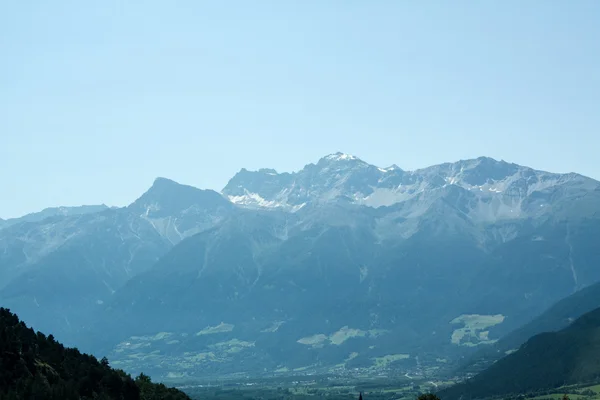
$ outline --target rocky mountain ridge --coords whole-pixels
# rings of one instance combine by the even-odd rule
[[[222,192],[234,203],[247,207],[276,208],[295,210],[303,206],[308,202],[319,203],[331,201],[343,201],[370,207],[389,207],[431,195],[450,186],[465,190],[463,194],[470,203],[467,212],[478,221],[491,222],[506,219],[514,219],[551,213],[556,210],[547,207],[553,191],[566,185],[572,186],[570,195],[576,196],[598,188],[598,182],[577,174],[556,174],[536,170],[485,157],[438,165],[414,171],[405,171],[395,166],[380,168],[369,164],[351,155],[337,153],[322,158],[315,164],[309,164],[298,172],[278,174],[275,170],[267,169],[252,172],[243,169],[231,179]]]
[[[39,212],[30,213],[21,217],[5,219],[0,218],[0,229],[16,224],[24,222],[40,222],[48,218],[90,214],[102,211],[110,208],[102,203],[101,205],[88,205],[72,207],[55,207],[47,208]]]

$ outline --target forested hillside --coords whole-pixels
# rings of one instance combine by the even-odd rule
[[[180,400],[189,399],[187,395],[176,389],[168,388],[161,384],[153,384],[148,377],[141,375],[134,380],[123,371],[112,369],[106,359],[99,361],[94,357],[80,352],[76,349],[66,348],[54,339],[52,335],[47,336],[28,327],[6,308],[0,308],[0,400],[34,399],[45,400],[98,399],[106,400],[119,399],[134,400],[138,399],[147,400],[161,399]]]

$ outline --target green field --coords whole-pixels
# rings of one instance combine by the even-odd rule
[[[451,342],[457,345],[473,347],[483,344],[491,344],[497,341],[489,338],[489,331],[488,329],[503,322],[505,317],[501,314],[495,315],[482,315],[472,314],[470,315],[461,315],[450,322],[451,325],[462,325],[462,327],[455,329],[451,336]]]

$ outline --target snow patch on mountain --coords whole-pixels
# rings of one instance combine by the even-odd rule
[[[273,208],[286,207],[288,204],[278,202],[273,200],[267,200],[262,197],[256,193],[252,193],[245,190],[245,194],[238,196],[228,196],[228,198],[232,203],[248,207],[256,207]]]

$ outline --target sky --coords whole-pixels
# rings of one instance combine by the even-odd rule
[[[487,156],[554,172],[578,172],[600,180],[600,0],[508,0],[468,1],[318,0],[102,1],[5,1],[0,4],[0,218],[15,217],[51,206],[91,204],[126,205],[140,196],[158,175],[201,188],[220,190],[238,170],[267,167],[291,172],[339,150],[381,167],[393,164],[409,170],[449,161]]]

